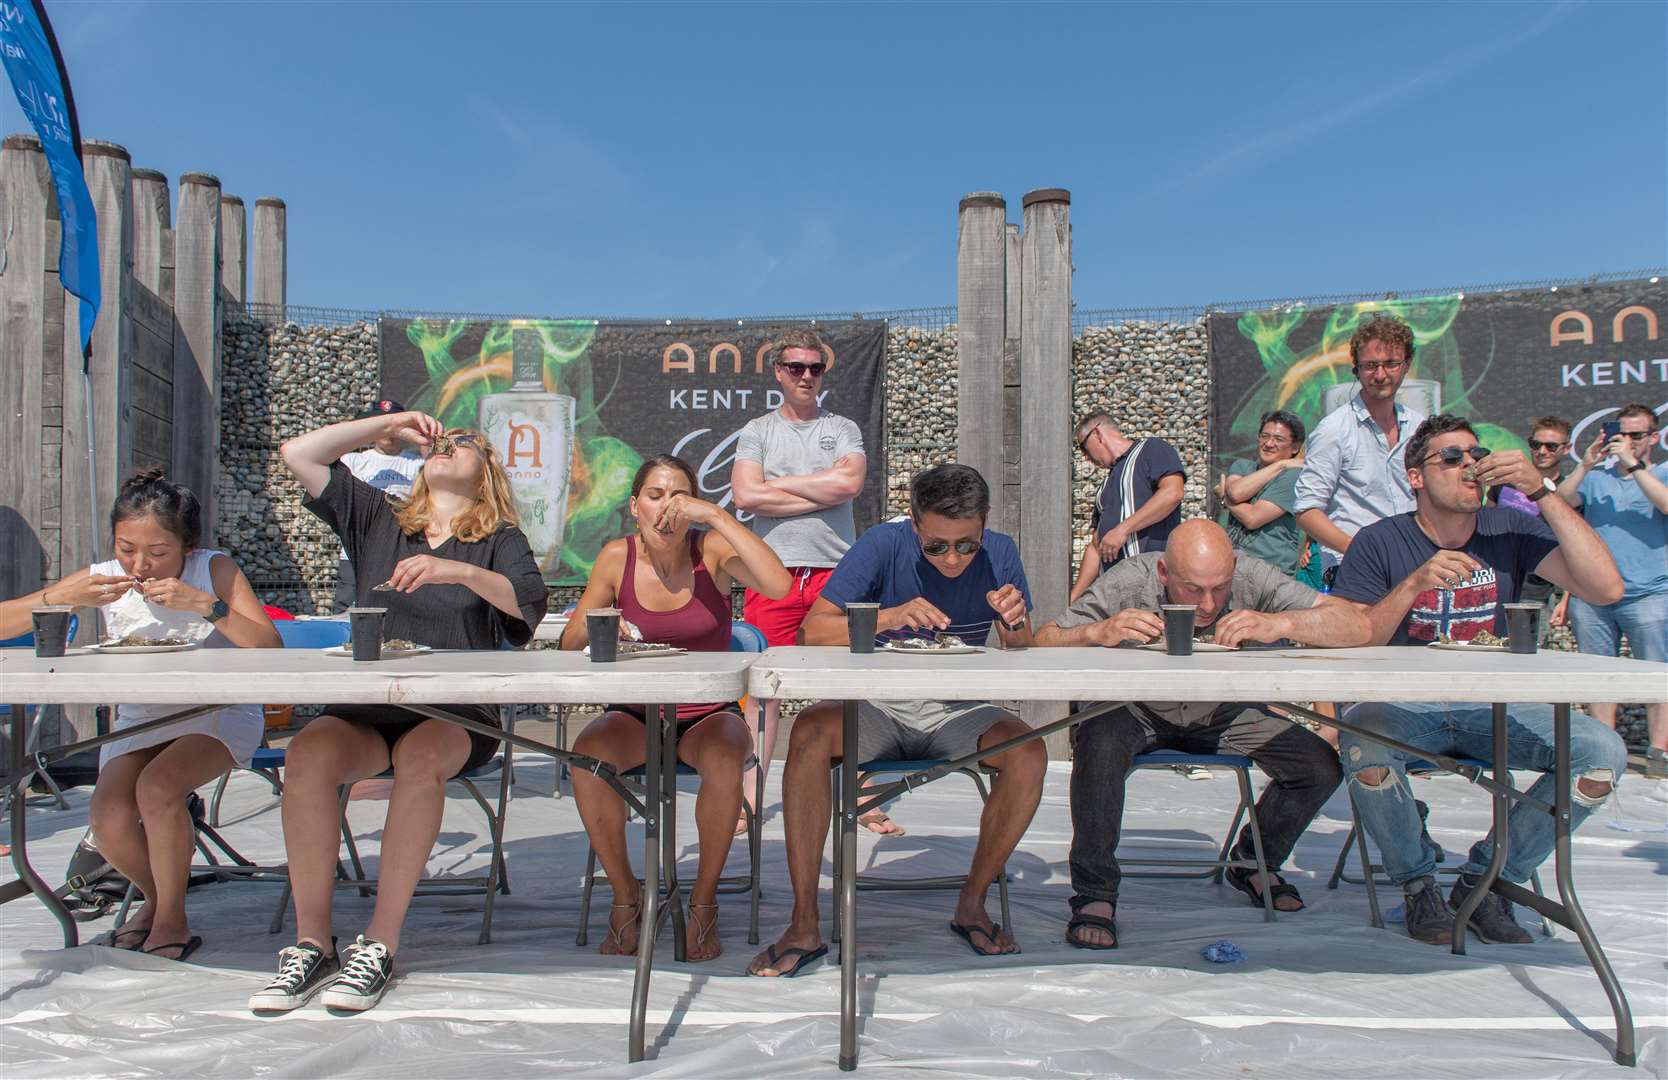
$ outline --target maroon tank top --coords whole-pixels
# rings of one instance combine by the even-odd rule
[[[718,589],[703,561],[699,535],[692,530],[689,535],[690,553],[693,569],[692,597],[684,606],[672,611],[660,612],[647,609],[638,600],[635,588],[635,575],[637,560],[637,537],[627,537],[627,557],[619,590],[618,603],[622,617],[639,627],[645,641],[672,645],[691,651],[729,651],[731,642],[731,604],[729,598]],[[713,704],[682,704],[677,707],[679,720],[710,713],[717,706]]]

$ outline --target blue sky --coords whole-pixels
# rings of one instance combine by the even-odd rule
[[[290,301],[331,306],[574,315],[745,315],[953,304],[956,203],[969,190],[1000,190],[1017,221],[1024,191],[1061,185],[1073,191],[1075,298],[1080,308],[1157,305],[1578,275],[1668,263],[1668,4],[1648,3],[649,5],[47,2],[71,68],[84,136],[123,143],[141,167],[216,173],[229,194],[283,197],[289,206]],[[4,130],[24,130],[15,99],[4,96]]]

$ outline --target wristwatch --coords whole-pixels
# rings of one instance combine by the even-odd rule
[[[1642,461],[1636,461],[1634,464],[1624,469],[1622,474],[1627,475],[1647,468],[1646,463]]]
[[[1557,485],[1549,478],[1541,477],[1541,486],[1524,496],[1531,502],[1537,502],[1548,494],[1556,493]]]
[[[229,613],[229,606],[224,600],[216,599],[213,603],[210,611],[205,617],[208,622],[213,623],[225,618]]]

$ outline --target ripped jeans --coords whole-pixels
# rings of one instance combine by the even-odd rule
[[[1396,885],[1436,873],[1436,853],[1421,842],[1421,824],[1405,771],[1408,754],[1343,731],[1340,742],[1341,760],[1364,828],[1380,849],[1387,874]],[[1392,704],[1367,702],[1354,705],[1343,714],[1343,720],[1433,753],[1492,762],[1492,708],[1485,704],[1418,702]],[[1543,772],[1527,794],[1550,805],[1554,802],[1553,706],[1522,703],[1508,707],[1507,736],[1509,767]],[[1615,784],[1626,770],[1626,745],[1615,732],[1582,713],[1571,710],[1570,723],[1570,758],[1572,783],[1585,778]],[[1507,857],[1501,877],[1522,885],[1553,850],[1555,837],[1553,816],[1514,799],[1509,813]],[[1484,875],[1494,853],[1492,832],[1473,846],[1461,873],[1474,877]],[[1594,798],[1582,794],[1577,782],[1571,796],[1572,832],[1608,795]],[[1390,769],[1389,779],[1377,787],[1364,784],[1357,774],[1372,768]]]

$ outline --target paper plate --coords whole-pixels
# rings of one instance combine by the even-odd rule
[[[1213,642],[1195,641],[1192,647],[1194,653],[1218,652],[1239,651],[1235,648],[1224,646]],[[1150,651],[1168,652],[1165,642],[1160,641],[1142,645],[1138,648]]]
[[[88,651],[116,654],[141,654],[164,653],[193,650],[202,647],[200,642],[192,643],[141,646],[131,645],[116,645],[96,644],[88,647]]]
[[[391,649],[385,645],[381,651],[380,659],[395,659],[423,655],[433,651],[431,647],[423,645],[418,645],[410,649]],[[353,653],[351,644],[325,647],[322,651],[326,656],[351,658]]]

